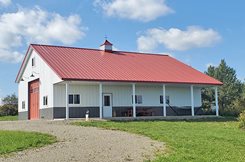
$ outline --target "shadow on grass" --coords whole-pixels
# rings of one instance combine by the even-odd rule
[[[139,119],[141,118],[133,119],[134,118],[130,119],[110,119],[107,121],[119,122],[117,123],[126,122],[148,122],[159,121],[176,122],[184,122],[182,121],[187,122],[227,122],[238,121],[238,119],[237,117],[225,116],[221,116],[219,117],[212,117],[196,118],[183,118],[177,119],[179,118],[174,119],[172,118],[166,119],[162,118],[156,119],[158,118],[153,119],[149,118],[145,119],[146,118]]]
[[[237,121],[239,120],[235,117],[224,117],[220,118],[210,118],[196,119],[191,119],[183,120],[181,121],[192,122],[226,122],[233,121]]]

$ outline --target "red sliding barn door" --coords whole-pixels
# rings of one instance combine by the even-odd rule
[[[36,80],[29,83],[29,119],[32,120],[39,119],[39,80]]]

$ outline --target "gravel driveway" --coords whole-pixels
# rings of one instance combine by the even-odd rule
[[[154,141],[149,138],[124,132],[118,131],[105,130],[97,128],[76,126],[70,125],[63,121],[13,121],[5,122],[0,122],[0,130],[13,130],[32,131],[48,133],[53,135],[57,137],[59,142],[40,148],[35,149],[31,149],[16,153],[7,158],[0,158],[0,161],[7,161],[34,162],[32,161],[40,162],[38,161],[47,162],[66,162],[70,161],[89,162],[120,162],[124,161],[141,162],[147,159],[153,159],[155,152],[161,150],[162,152],[164,148],[164,144],[156,141]]]

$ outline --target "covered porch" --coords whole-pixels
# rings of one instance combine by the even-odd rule
[[[54,118],[84,118],[86,113],[88,113],[90,117],[107,118],[112,118],[116,117],[120,118],[124,117],[128,118],[147,117],[187,116],[200,116],[201,100],[201,89],[206,87],[215,89],[215,115],[219,117],[218,96],[218,86],[204,85],[176,84],[144,83],[114,82],[96,82],[74,81],[65,81],[54,85],[54,107],[59,108],[58,113],[63,109],[62,114],[56,113],[54,108]],[[61,105],[55,105],[62,100]]]

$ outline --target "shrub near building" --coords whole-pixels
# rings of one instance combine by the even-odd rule
[[[18,99],[16,95],[14,94],[10,95],[9,95],[2,99],[2,106],[0,106],[0,116],[13,116],[18,114]]]
[[[245,129],[245,110],[240,114],[239,119],[239,127]]]

